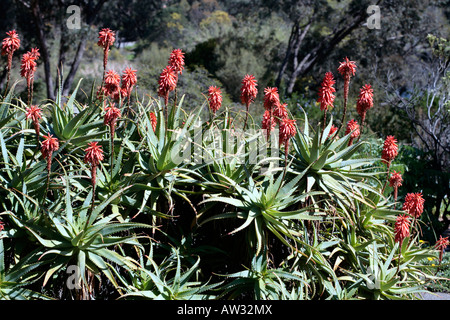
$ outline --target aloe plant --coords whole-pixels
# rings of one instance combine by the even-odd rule
[[[153,247],[152,246],[145,262],[141,255],[141,263],[144,267],[137,272],[134,272],[132,277],[133,283],[129,284],[122,278],[127,293],[124,294],[119,298],[126,299],[134,298],[156,300],[208,300],[216,298],[211,292],[222,283],[209,284],[191,280],[195,276],[199,266],[200,258],[197,258],[196,262],[190,267],[185,270],[182,268],[180,256],[178,250],[174,249],[171,255],[159,263],[153,260]]]
[[[220,202],[231,205],[235,210],[221,214],[217,214],[210,217],[201,222],[200,226],[210,221],[219,219],[230,218],[237,218],[245,221],[237,228],[228,234],[232,234],[240,231],[249,228],[250,242],[257,256],[266,246],[266,239],[269,232],[276,236],[284,244],[294,249],[296,247],[286,239],[303,244],[301,239],[303,234],[295,223],[290,222],[294,220],[323,220],[325,213],[318,211],[314,212],[314,208],[306,207],[294,209],[289,208],[294,204],[304,201],[308,197],[318,193],[314,193],[296,194],[297,185],[303,175],[300,175],[288,182],[283,181],[280,174],[276,180],[269,174],[262,182],[255,182],[251,176],[248,176],[248,186],[242,186],[233,181],[226,176],[222,176],[234,190],[233,195],[226,197],[215,194],[201,203],[216,202]]]
[[[251,263],[251,267],[246,270],[226,275],[221,275],[232,281],[221,287],[222,295],[228,299],[232,300],[244,294],[251,294],[252,298],[256,300],[282,300],[289,299],[298,294],[304,298],[308,297],[308,292],[309,280],[305,278],[305,274],[297,271],[292,271],[287,268],[269,269],[267,263],[264,253],[259,255],[255,255]]]
[[[2,237],[0,240],[0,300],[51,300],[51,298],[45,295],[27,288],[25,288],[39,280],[39,273],[35,270],[44,264],[45,263],[36,259],[37,252],[32,252],[26,256],[21,258],[21,260],[16,264],[7,269],[5,265],[5,251]]]
[[[320,196],[329,208],[338,208],[346,218],[355,220],[351,213],[355,201],[361,202],[368,205],[373,206],[367,198],[364,191],[380,194],[376,187],[379,183],[377,177],[378,173],[372,170],[373,165],[378,159],[368,159],[354,157],[365,142],[363,140],[349,146],[350,133],[339,139],[334,139],[328,137],[332,124],[332,117],[322,134],[318,129],[311,138],[307,115],[305,114],[304,131],[298,131],[293,141],[294,153],[290,155],[292,162],[292,169],[298,172],[306,171],[302,185],[306,192],[313,191],[323,191],[326,196]],[[316,202],[320,199],[316,196],[312,196],[312,202]]]
[[[140,246],[137,237],[133,234],[117,237],[112,235],[137,228],[149,228],[149,225],[137,223],[122,223],[114,221],[118,214],[112,214],[102,217],[102,211],[125,190],[120,190],[113,195],[96,206],[92,212],[88,214],[90,200],[92,196],[92,191],[87,196],[83,204],[77,207],[72,206],[73,201],[70,189],[70,177],[66,174],[65,196],[56,200],[53,205],[43,211],[49,220],[47,224],[37,224],[32,221],[24,221],[12,213],[9,213],[12,220],[19,227],[28,230],[29,234],[44,248],[40,257],[48,256],[52,258],[51,267],[45,274],[44,281],[44,286],[53,274],[71,263],[77,265],[80,271],[82,285],[86,286],[86,271],[96,274],[102,273],[117,287],[116,281],[111,270],[111,263],[115,264],[126,269],[132,269],[137,267],[137,263],[130,257],[122,256],[110,248],[118,245],[127,244],[133,246]],[[64,215],[59,214],[63,209]]]

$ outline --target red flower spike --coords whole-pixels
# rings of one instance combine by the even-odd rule
[[[85,153],[84,162],[91,165],[93,167],[94,167],[98,166],[101,161],[103,161],[103,152],[102,147],[98,145],[98,142],[92,142],[88,144],[88,147],[89,148],[85,149]]]
[[[122,89],[126,91],[128,97],[129,96],[130,96],[134,85],[137,83],[137,78],[136,74],[137,70],[133,70],[132,68],[128,67],[123,71],[122,78]]]
[[[109,70],[106,74],[104,79],[105,87],[107,95],[112,95],[118,91],[120,87],[120,79],[121,79],[119,74],[113,70]]]
[[[91,182],[94,189],[95,189],[96,181],[96,173],[97,167],[102,160],[103,162],[103,151],[101,146],[99,146],[97,142],[90,142],[92,143],[88,143],[88,147],[89,148],[85,149],[85,153],[84,162],[91,165]]]
[[[155,132],[157,124],[157,118],[155,114],[156,113],[150,112],[150,120],[153,131]]]
[[[351,61],[346,57],[343,62],[341,62],[337,70],[344,78],[345,79],[349,79],[353,76],[355,75],[356,67],[356,65],[354,61]]]
[[[13,30],[6,33],[8,37],[7,36],[4,40],[3,38],[2,46],[1,55],[6,55],[7,57],[7,67],[6,65],[7,76],[6,89],[8,88],[10,80],[10,73],[12,66],[12,64],[13,54],[15,50],[19,49],[20,45],[20,40],[18,37],[18,35],[15,30]]]
[[[320,108],[322,111],[326,111],[331,109],[334,107],[333,105],[335,97],[334,92],[336,92],[335,88],[332,86],[335,84],[335,80],[333,79],[333,75],[331,72],[327,72],[324,77],[323,81],[319,90],[319,97],[317,101],[320,102]]]
[[[361,122],[362,124],[365,120],[366,114],[369,109],[373,107],[373,89],[372,89],[370,84],[367,84],[361,88],[360,91],[359,97],[357,101],[356,109],[361,118]]]
[[[264,89],[264,106],[266,110],[269,110],[276,106],[280,104],[278,89],[279,88],[273,87],[269,87]]]
[[[47,161],[47,170],[50,171],[51,165],[51,163],[52,153],[58,150],[59,148],[59,142],[57,138],[52,138],[54,137],[50,134],[47,136],[44,135],[44,140],[41,145],[41,152],[43,156]]]
[[[112,104],[110,107],[106,107],[105,110],[106,112],[104,116],[104,124],[110,126],[110,127],[114,127],[118,118],[121,116],[121,111]]]
[[[103,28],[99,33],[98,39],[98,43],[97,44],[102,47],[104,52],[103,63],[103,78],[105,78],[105,73],[108,60],[108,55],[110,47],[112,46],[115,40],[115,34],[111,29],[107,28]]]
[[[425,199],[423,199],[422,194],[422,193],[418,192],[420,193],[409,193],[406,195],[404,203],[402,209],[408,213],[412,216],[418,219],[423,212]]]
[[[27,82],[27,86],[29,91],[29,94],[31,94],[31,89],[35,71],[36,71],[36,67],[37,65],[36,61],[39,56],[39,53],[36,54],[36,52],[32,53],[33,52],[27,52],[22,56],[21,65],[21,73],[20,71],[21,76],[26,78]]]
[[[222,97],[220,88],[219,88],[215,86],[210,86],[208,90],[208,100],[210,109],[213,113],[214,114],[218,111],[221,106],[222,102]]]
[[[162,72],[160,75],[159,82],[158,81],[159,86],[158,93],[159,96],[164,97],[165,101],[165,104],[167,107],[168,101],[169,92],[175,90],[177,82],[177,78],[175,72],[175,71],[172,66],[167,66]]]
[[[330,129],[330,131],[327,138],[331,138],[336,131],[337,131],[338,127],[337,127],[333,125],[332,125]]]
[[[114,44],[115,40],[115,33],[110,29],[108,28],[104,28],[99,32],[98,41],[97,45],[103,47],[104,50],[108,49]]]
[[[440,236],[439,240],[436,242],[435,246],[436,250],[438,250],[440,251],[439,256],[439,260],[441,264],[442,260],[443,254],[445,250],[450,244],[449,237],[445,237]]]
[[[295,136],[296,133],[295,120],[286,118],[283,118],[280,122],[279,137],[280,145],[285,144],[287,145],[287,141],[291,138]]]
[[[394,197],[395,201],[397,200],[398,188],[399,187],[401,186],[403,181],[402,176],[399,172],[394,171],[389,179],[390,188],[391,187],[395,188],[394,189]]]
[[[263,115],[262,125],[262,129],[265,130],[267,130],[267,139],[269,139],[270,134],[273,129],[274,129],[276,124],[273,118],[272,116],[271,118],[271,114],[270,110],[266,110]]]
[[[252,75],[247,75],[249,74],[245,75],[242,81],[241,93],[240,97],[241,101],[244,105],[248,106],[253,102],[257,95],[258,91],[256,87],[257,87],[257,82],[254,76]]]
[[[184,60],[184,54],[181,49],[174,49],[171,53],[169,58],[168,65],[172,67],[173,68],[175,73],[181,75],[184,68],[185,63]]]
[[[28,52],[22,56],[21,67],[21,76],[23,77],[27,77],[35,72],[37,64],[36,61],[36,57]]]
[[[3,231],[4,229],[4,222],[0,221],[0,231]]]
[[[409,236],[410,232],[409,230],[410,224],[409,218],[406,214],[404,215],[399,215],[396,220],[395,225],[395,242],[401,243],[400,244],[402,247],[402,243],[405,238]]]
[[[435,247],[438,250],[445,250],[450,244],[449,237],[442,238],[444,237],[440,236],[440,239],[436,242]]]
[[[6,33],[8,37],[4,38],[2,44],[1,56],[2,55],[12,55],[14,51],[16,51],[20,46],[20,40],[16,31],[12,30],[13,31],[6,32]]]
[[[32,105],[28,108],[26,108],[26,117],[27,119],[31,119],[34,122],[38,121],[41,117],[41,113],[42,111],[39,107],[35,105]]]
[[[280,124],[283,119],[288,118],[288,112],[287,108],[286,108],[288,104],[286,103],[282,104],[278,104],[274,109],[273,112],[273,117],[274,117],[277,124]]]
[[[349,134],[351,131],[350,139],[348,145],[348,146],[352,145],[353,140],[359,136],[360,134],[359,124],[353,119],[347,123],[347,127],[345,133],[345,135]]]
[[[394,136],[387,136],[384,143],[382,153],[382,158],[383,162],[389,165],[390,165],[391,161],[395,159],[395,158],[398,154],[398,146],[396,143],[397,141]]]
[[[344,108],[342,120],[342,123],[344,123],[346,112],[348,97],[350,78],[355,74],[356,68],[354,61],[351,61],[346,57],[343,62],[341,62],[338,68],[338,72],[344,77]]]
[[[40,55],[39,50],[38,48],[32,48],[30,52],[30,56],[31,55],[37,59],[39,59]]]
[[[26,119],[31,119],[33,123],[34,128],[37,136],[39,138],[40,133],[39,120],[41,118],[41,114],[42,110],[38,107],[34,105],[29,106],[31,107],[26,108]]]

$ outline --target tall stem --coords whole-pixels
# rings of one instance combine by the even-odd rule
[[[245,119],[244,126],[243,130],[245,130],[247,125],[249,110],[249,103],[246,103],[246,115]]]
[[[91,215],[94,207],[95,197],[96,178],[96,174],[97,166],[93,165],[91,169],[91,183],[93,188],[92,195],[91,207],[90,207],[86,222],[84,228],[84,230],[86,230],[88,226]]]
[[[110,132],[111,150],[111,156],[110,154],[111,162],[110,166],[111,172],[111,180],[112,178],[113,173],[114,157],[114,143],[115,125],[115,121],[112,121],[111,125],[110,123]]]
[[[343,126],[345,122],[347,107],[348,95],[350,78],[348,77],[345,78],[344,87],[344,108],[340,126],[339,127],[336,133],[336,135],[337,135]]]
[[[391,164],[390,160],[387,165],[387,176],[381,192],[381,194],[383,194],[386,187],[387,183],[389,179],[390,170]]]
[[[399,249],[398,262],[397,270],[396,274],[398,274],[400,270],[401,256],[401,250],[403,241],[404,240],[400,241],[399,245]]]
[[[8,53],[8,58],[7,56],[8,61],[7,62],[7,80],[5,89],[5,93],[4,95],[6,96],[8,88],[9,88],[10,78],[10,73],[12,65],[12,61],[13,53],[11,52],[12,53]]]

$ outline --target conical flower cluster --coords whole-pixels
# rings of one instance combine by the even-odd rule
[[[171,53],[169,58],[168,65],[172,67],[175,73],[181,75],[184,68],[185,63],[184,60],[184,54],[181,49],[174,49]]]
[[[398,154],[398,148],[397,141],[394,136],[387,136],[384,143],[382,153],[382,158],[383,162],[389,165],[395,158]]]
[[[165,105],[167,106],[168,102],[169,94],[171,91],[175,90],[177,83],[177,76],[175,71],[173,67],[169,66],[168,66],[161,72],[160,76],[158,84],[159,84],[158,95],[164,98]]]
[[[361,123],[364,123],[366,116],[367,111],[371,108],[373,107],[373,89],[372,89],[370,84],[367,84],[361,88],[358,100],[357,99],[356,109],[361,118]]]
[[[393,171],[393,172],[390,178],[389,179],[389,185],[394,188],[394,199],[397,200],[398,191],[398,187],[402,186],[403,179],[401,174],[400,173],[400,172]]]
[[[256,97],[258,92],[257,87],[257,82],[254,76],[252,75],[246,74],[248,75],[245,75],[242,81],[242,85],[240,91],[241,91],[240,98],[242,103],[247,106],[247,112],[248,110],[248,106],[253,102]]]
[[[216,113],[220,108],[222,104],[222,94],[220,88],[215,86],[210,86],[208,90],[208,99],[209,107],[213,114],[215,115]]]
[[[345,135],[350,134],[351,132],[350,139],[348,145],[352,145],[353,140],[359,136],[360,134],[360,130],[359,125],[356,120],[352,119],[347,124]]]
[[[394,228],[395,228],[395,242],[396,242],[400,243],[400,247],[401,246],[404,239],[408,237],[410,233],[409,229],[410,225],[409,217],[405,214],[406,215],[401,215],[397,216],[397,217]]]
[[[419,218],[422,213],[423,213],[425,200],[422,195],[422,193],[418,192],[420,193],[409,193],[406,195],[402,209],[408,213],[412,216],[416,218]]]
[[[331,72],[327,72],[324,78],[318,93],[319,97],[317,101],[320,103],[320,108],[322,111],[326,111],[331,109],[334,107],[333,105],[335,97],[334,92],[336,91],[334,87],[335,81],[333,78],[333,74]]]
[[[42,115],[42,109],[35,105],[31,105],[31,106],[26,108],[26,119],[31,119],[33,123],[34,128],[36,133],[37,138],[39,139],[40,133],[39,119],[41,119]]]
[[[50,133],[48,136],[44,136],[44,140],[41,145],[41,152],[43,156],[47,161],[47,171],[50,171],[51,165],[52,154],[59,149],[59,142],[57,138],[52,136]]]

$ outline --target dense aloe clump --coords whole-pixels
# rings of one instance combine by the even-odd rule
[[[388,164],[383,154],[368,159],[362,150],[366,143],[355,118],[346,123],[344,109],[339,127],[333,126],[333,117],[327,114],[333,107],[334,83],[324,81],[321,98],[324,121],[316,128],[311,127],[306,113],[299,106],[300,118],[294,118],[293,106],[283,104],[276,88],[265,88],[264,99],[258,98],[257,81],[253,75],[245,75],[240,93],[245,113],[223,104],[220,89],[212,85],[203,105],[184,110],[184,93],[177,91],[177,80],[183,75],[184,55],[180,49],[175,49],[159,79],[158,97],[138,97],[133,90],[139,79],[139,72],[128,67],[121,78],[118,73],[107,71],[108,48],[114,41],[114,32],[104,28],[100,33],[99,44],[104,50],[104,74],[101,85],[81,100],[77,98],[80,82],[67,98],[59,90],[55,100],[42,102],[31,108],[31,98],[26,103],[17,96],[14,83],[0,99],[0,298],[5,299],[370,299],[414,299],[427,283],[437,279],[431,266],[422,264],[427,258],[438,259],[443,247],[425,246],[420,240],[420,225],[416,222],[424,209],[420,193],[409,196],[402,207],[392,195],[383,192],[391,176],[389,163],[396,156],[397,144],[390,143]],[[373,104],[371,92],[364,92],[364,101],[358,102],[363,118],[368,117]],[[258,103],[264,105],[267,112],[258,119],[248,118],[248,108]],[[354,62],[346,59],[351,71],[339,70],[344,75],[346,102],[351,77],[355,72]],[[402,185],[397,177],[396,189]],[[406,222],[398,224],[402,216]]]

